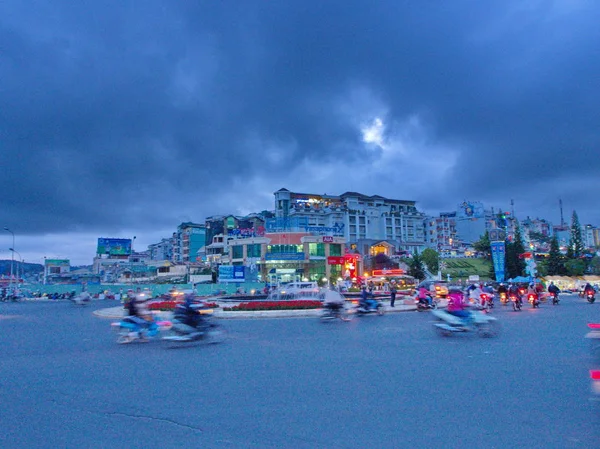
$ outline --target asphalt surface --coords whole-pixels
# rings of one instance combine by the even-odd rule
[[[565,297],[558,307],[543,303],[540,309],[516,312],[497,306],[493,313],[502,321],[502,334],[496,339],[483,339],[471,334],[442,338],[433,333],[430,313],[411,312],[358,318],[350,322],[321,323],[315,318],[222,320],[230,338],[220,345],[200,345],[169,349],[160,341],[117,346],[108,321],[92,315],[95,306],[112,307],[111,301],[85,308],[66,302],[0,304],[0,448],[109,448],[187,447],[198,448],[523,448],[600,448],[600,403],[591,396],[588,369],[600,364],[590,350],[589,341],[584,339],[588,322],[600,322],[600,304],[589,305],[577,297]]]

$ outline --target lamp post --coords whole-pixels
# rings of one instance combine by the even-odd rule
[[[18,260],[21,260],[21,271],[22,269],[22,257],[18,251],[17,251],[13,248],[9,248],[14,257],[14,253],[17,253],[18,257]],[[17,281],[17,285],[19,282],[19,268],[18,266],[16,271]]]
[[[14,255],[14,250],[11,250],[11,270],[10,274],[11,276],[10,283],[11,289],[12,291],[13,277]],[[13,243],[12,248],[16,247],[15,246],[15,236],[14,232],[7,227],[2,228],[6,231],[10,232],[12,235]]]

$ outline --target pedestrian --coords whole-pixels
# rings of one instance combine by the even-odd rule
[[[390,285],[390,292],[391,300],[390,305],[391,307],[395,307],[395,303],[396,295],[397,291],[396,282],[393,280]]]

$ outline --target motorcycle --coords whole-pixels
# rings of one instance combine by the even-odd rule
[[[90,303],[91,301],[91,295],[87,292],[82,292],[81,294],[74,296],[70,299],[75,305],[79,305],[84,306]]]
[[[470,317],[467,319],[460,318],[444,310],[435,310],[431,313],[439,320],[434,325],[435,330],[442,336],[449,336],[454,333],[475,332],[482,337],[493,337],[498,335],[499,331],[499,323],[496,317],[477,311],[470,312]]]
[[[536,294],[531,293],[529,294],[528,295],[528,301],[532,306],[532,308],[539,308],[539,302],[538,295]]]
[[[504,292],[503,292],[499,294],[499,298],[502,305],[507,305],[508,301],[508,295]]]
[[[554,292],[550,292],[549,295],[549,296],[551,299],[553,305],[558,305],[560,300],[559,299],[558,294]]]
[[[494,306],[494,300],[493,302],[494,296],[490,293],[485,292],[480,295],[482,308],[488,310],[493,308]]]
[[[323,322],[339,319],[343,321],[350,321],[352,318],[352,316],[346,308],[344,304],[338,303],[324,303],[322,311],[320,318]]]
[[[112,327],[118,332],[117,343],[120,344],[127,344],[136,341],[145,342],[149,341],[147,337],[156,337],[160,331],[171,327],[172,323],[169,321],[155,321],[154,318],[147,320],[134,316],[126,316],[121,321],[111,323]]]
[[[512,301],[512,306],[514,311],[521,311],[522,305],[522,300],[520,296],[516,294],[511,294],[510,297],[511,303]]]
[[[595,301],[595,293],[593,292],[587,292],[586,295],[587,301],[591,304],[593,304]]]
[[[161,338],[164,341],[174,343],[186,343],[204,341],[211,343],[219,343],[225,340],[226,336],[226,332],[222,325],[212,322],[213,309],[207,307],[202,303],[194,303],[189,305],[180,304],[175,309],[173,316],[173,322],[167,334]]]
[[[375,300],[371,300],[371,302],[365,305],[360,303],[355,307],[354,311],[357,316],[364,315],[375,314],[380,315],[384,315],[385,311],[383,304],[379,301]]]
[[[418,296],[415,300],[415,303],[418,311],[436,310],[438,306],[438,300],[430,297],[431,301],[426,300],[428,299],[422,298],[418,298]]]

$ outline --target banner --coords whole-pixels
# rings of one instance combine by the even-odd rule
[[[234,266],[220,265],[219,268],[219,275],[218,273],[219,282],[245,282],[245,266]]]
[[[103,238],[98,238],[97,249],[97,254],[122,255],[130,255],[132,251],[131,249],[132,243],[132,239]]]
[[[499,283],[504,281],[505,271],[505,241],[495,241],[491,243],[491,251],[494,268],[496,279]]]

